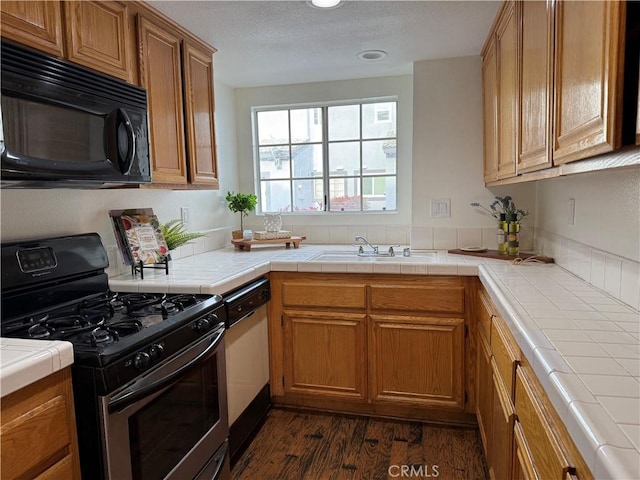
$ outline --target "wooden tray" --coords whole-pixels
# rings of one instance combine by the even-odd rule
[[[250,251],[252,246],[257,245],[282,244],[285,244],[288,249],[292,243],[295,249],[299,248],[299,243],[304,240],[306,240],[306,236],[292,236],[289,238],[275,239],[253,240],[244,240],[240,239],[232,241],[236,249]]]
[[[488,250],[484,252],[470,252],[464,251],[460,249],[450,249],[447,253],[480,257],[497,259],[504,260],[513,260],[517,258],[522,258],[523,260],[536,255],[536,259],[544,263],[554,263],[554,259],[543,255],[538,255],[534,253],[521,253],[517,256],[511,255],[500,255],[497,250]]]

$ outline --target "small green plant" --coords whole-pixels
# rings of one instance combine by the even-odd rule
[[[230,210],[235,213],[240,213],[240,230],[243,230],[243,217],[249,216],[247,212],[254,211],[257,204],[257,196],[254,194],[247,194],[239,193],[235,194],[232,192],[228,191],[226,198]]]
[[[187,232],[186,227],[182,221],[177,218],[166,223],[159,225],[169,250],[173,250],[197,238],[204,237],[205,233],[195,232]]]

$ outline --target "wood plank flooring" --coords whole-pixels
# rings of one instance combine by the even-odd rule
[[[470,480],[488,478],[480,437],[477,429],[436,426],[419,423],[362,417],[280,409],[272,409],[261,429],[232,470],[232,480],[380,480],[410,478],[419,479],[430,478]]]

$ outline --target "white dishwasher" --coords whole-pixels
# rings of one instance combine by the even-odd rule
[[[233,465],[254,433],[259,427],[270,407],[268,330],[266,305],[270,298],[270,286],[268,278],[261,278],[224,295],[224,299],[227,311],[227,330],[225,336],[225,344],[229,427],[229,446],[230,458]]]

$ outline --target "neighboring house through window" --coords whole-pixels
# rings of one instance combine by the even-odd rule
[[[260,206],[261,212],[376,211],[395,211],[397,207],[397,101],[394,97],[332,104],[260,108],[253,108],[254,137],[254,154],[258,175]]]

